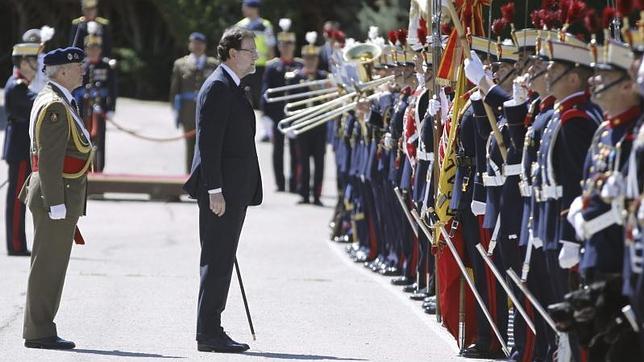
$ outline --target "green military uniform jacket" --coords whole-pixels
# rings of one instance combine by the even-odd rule
[[[201,87],[210,74],[215,70],[218,65],[218,61],[212,57],[206,57],[205,61],[201,69],[197,68],[196,58],[187,55],[178,59],[174,63],[170,91],[170,102],[172,102],[174,110],[177,112],[177,123],[183,124],[186,130],[191,130],[195,128],[196,101],[197,95]]]
[[[38,95],[31,112],[30,123],[32,167],[34,171],[29,178],[20,194],[20,199],[34,212],[40,211],[49,213],[51,206],[65,204],[67,218],[85,215],[87,194],[87,173],[90,169],[93,156],[93,147],[82,126],[76,110],[69,104],[61,90],[49,82]]]

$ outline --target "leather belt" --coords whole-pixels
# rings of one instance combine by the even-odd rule
[[[503,175],[507,177],[509,176],[513,176],[520,175],[522,172],[522,165],[523,164],[519,163],[517,164],[513,164],[509,165],[507,164],[503,165]]]
[[[541,188],[541,199],[546,200],[550,199],[557,200],[561,198],[562,196],[562,186],[558,185],[546,185]]]

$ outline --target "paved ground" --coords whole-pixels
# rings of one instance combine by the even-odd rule
[[[29,350],[22,347],[21,331],[29,259],[0,256],[0,360],[15,361],[53,360],[190,359],[211,358],[228,361],[264,360],[437,361],[459,360],[455,343],[432,317],[426,315],[386,280],[350,263],[340,246],[327,241],[327,223],[331,215],[334,198],[332,174],[327,173],[323,200],[328,207],[295,206],[296,196],[275,193],[270,166],[270,145],[259,144],[260,160],[264,177],[265,203],[249,211],[238,254],[258,338],[256,342],[251,341],[237,282],[233,280],[228,306],[223,318],[225,327],[235,339],[250,342],[252,350],[243,355],[216,355],[197,352],[194,340],[198,271],[197,208],[194,202],[166,203],[135,200],[131,197],[107,200],[91,200],[88,205],[88,215],[79,222],[88,245],[74,248],[57,321],[60,336],[76,341],[78,349],[70,352]],[[180,142],[157,144],[140,141],[110,128],[106,173],[182,174],[183,149]],[[127,126],[155,136],[176,135],[167,104],[120,100],[117,120]],[[0,164],[0,178],[4,180],[7,168]],[[2,193],[2,212],[5,201]]]

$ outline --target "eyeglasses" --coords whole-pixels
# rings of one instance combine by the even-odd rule
[[[245,51],[248,52],[253,55],[258,55],[257,49],[247,49],[241,48],[237,50],[241,51]]]

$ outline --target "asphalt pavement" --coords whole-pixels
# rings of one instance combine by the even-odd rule
[[[76,341],[77,349],[70,351],[31,350],[23,347],[22,326],[29,258],[0,256],[0,360],[19,361],[211,359],[225,361],[271,360],[278,361],[458,361],[456,342],[437,322],[385,278],[374,274],[349,260],[341,245],[328,241],[328,226],[336,196],[332,155],[328,153],[323,199],[326,207],[296,206],[297,195],[276,192],[272,174],[270,143],[257,143],[266,196],[263,205],[249,209],[238,252],[238,256],[258,340],[251,339],[237,282],[234,277],[223,321],[224,327],[234,339],[249,343],[252,350],[239,356],[197,352],[195,339],[196,305],[199,277],[197,206],[193,201],[171,202],[148,201],[145,196],[110,194],[103,200],[89,200],[87,215],[79,223],[87,243],[83,246],[74,246],[60,308],[56,320],[60,337]],[[157,175],[182,175],[184,149],[182,142],[153,143],[135,138],[108,126],[106,173]],[[121,99],[115,119],[124,126],[149,136],[172,137],[181,133],[174,127],[169,104]],[[0,183],[7,177],[6,163],[0,164]],[[0,203],[3,223],[5,201],[3,188]],[[32,238],[31,218],[28,214],[28,239]]]

